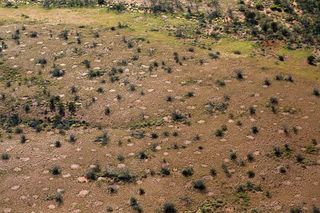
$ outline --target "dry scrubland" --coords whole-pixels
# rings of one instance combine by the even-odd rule
[[[319,212],[320,204],[320,97],[319,84],[320,70],[312,56],[315,52],[316,44],[308,44],[292,51],[286,48],[286,41],[262,42],[228,32],[217,38],[192,34],[199,23],[194,19],[186,19],[179,15],[165,14],[154,15],[135,12],[117,12],[103,8],[63,8],[43,9],[34,5],[16,8],[0,8],[0,136],[0,212],[162,212],[166,213],[183,212],[209,213],[214,212]],[[178,26],[186,26],[184,36],[176,35]]]

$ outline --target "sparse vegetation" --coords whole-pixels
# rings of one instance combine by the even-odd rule
[[[219,0],[157,0],[117,1],[95,0],[47,0],[27,2],[3,1],[0,8],[0,136],[1,164],[0,173],[2,194],[0,212],[29,212],[38,207],[43,211],[102,212],[161,212],[165,213],[186,212],[286,212],[319,211],[316,200],[320,195],[316,188],[319,177],[318,167],[320,151],[318,133],[319,102],[320,93],[317,87],[319,78],[319,4],[314,0],[258,0],[223,1]],[[290,191],[300,193],[281,196]],[[13,194],[20,200],[11,199]]]

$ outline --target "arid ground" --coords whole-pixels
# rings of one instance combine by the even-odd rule
[[[276,42],[262,46],[248,40],[226,37],[216,40],[206,38],[195,40],[172,37],[170,29],[178,25],[194,26],[194,21],[167,15],[154,15],[131,12],[118,13],[101,8],[63,9],[44,9],[34,6],[17,8],[0,8],[0,108],[1,133],[0,152],[0,212],[168,212],[319,212],[320,204],[320,100],[319,96],[320,68],[309,64],[306,59],[313,52],[312,48],[289,50]],[[279,60],[278,55],[283,55],[284,59]],[[206,48],[196,43],[201,42]]]

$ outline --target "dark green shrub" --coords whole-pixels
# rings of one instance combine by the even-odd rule
[[[193,182],[193,186],[195,190],[196,189],[200,191],[204,191],[206,189],[205,182],[202,180],[197,180]]]
[[[194,171],[192,167],[185,167],[187,168],[183,168],[181,171],[181,174],[186,177],[189,177],[193,175],[194,173]]]

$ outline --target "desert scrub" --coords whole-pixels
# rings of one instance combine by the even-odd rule
[[[215,168],[211,168],[209,173],[211,173],[209,174],[213,177],[217,176],[217,172]]]
[[[55,176],[57,176],[61,174],[61,172],[62,172],[60,167],[58,166],[54,166],[50,169],[50,173]]]
[[[213,102],[209,102],[205,105],[205,109],[208,113],[212,114],[216,112],[225,113],[229,106],[229,103],[226,101],[221,101],[215,102],[211,101]]]
[[[132,174],[129,170],[125,169],[120,169],[116,170],[112,169],[107,169],[102,175],[102,177],[105,177],[113,179],[115,182],[119,182],[130,183],[135,181],[136,177],[136,176]]]
[[[183,122],[187,120],[185,119],[187,119],[185,115],[178,111],[174,111],[176,112],[172,112],[171,115],[172,120],[176,122]]]
[[[186,167],[181,170],[181,174],[185,177],[189,177],[193,175],[194,173],[194,171],[192,167]]]
[[[52,77],[60,77],[64,76],[65,72],[66,71],[56,68],[54,68],[51,72]]]
[[[89,70],[88,75],[89,79],[91,79],[103,76],[105,72],[101,70]]]
[[[220,138],[224,137],[225,133],[227,130],[227,126],[226,125],[222,125],[224,126],[220,126],[222,127],[220,128],[216,130],[215,130],[214,134],[215,136]]]
[[[169,176],[171,173],[170,169],[167,167],[162,167],[160,170],[160,174],[163,176]]]
[[[200,191],[204,191],[206,189],[205,182],[202,180],[197,180],[193,182],[193,188],[199,190]]]
[[[135,197],[131,197],[129,201],[129,204],[134,211],[138,213],[142,213],[143,211],[142,207],[140,205]]]
[[[164,213],[176,213],[178,212],[174,204],[170,202],[166,202],[168,203],[163,204],[162,211]]]
[[[240,69],[238,69],[234,71],[235,75],[235,78],[238,80],[244,80],[244,75],[242,70]]]
[[[1,155],[1,159],[4,160],[9,160],[10,156],[8,153],[2,153]]]
[[[100,175],[99,173],[101,172],[100,166],[97,164],[92,166],[91,166],[88,171],[87,171],[85,175],[86,179],[91,180],[89,181],[93,181],[97,180]]]
[[[105,132],[101,135],[96,137],[96,138],[94,142],[100,143],[102,145],[107,145],[109,143],[110,139],[110,138],[107,132]]]
[[[320,90],[318,88],[314,88],[312,94],[317,97],[320,97]]]

